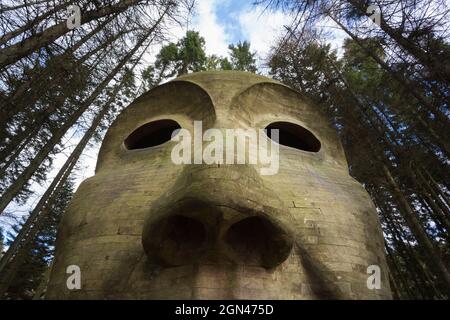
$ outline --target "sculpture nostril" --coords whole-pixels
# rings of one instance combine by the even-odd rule
[[[292,242],[291,238],[283,229],[267,219],[263,217],[253,216],[239,221],[231,226],[228,230],[225,236],[225,242],[231,248],[233,258],[239,263],[254,265],[259,265],[268,268],[274,267],[282,263],[289,256],[292,246]]]
[[[174,266],[192,263],[196,261],[206,248],[207,238],[207,234],[204,225],[196,219],[181,215],[172,215],[155,222],[147,228],[144,229],[143,238],[143,246],[148,256],[155,258],[162,264]]]

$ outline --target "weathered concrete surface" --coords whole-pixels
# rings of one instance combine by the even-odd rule
[[[241,72],[205,72],[184,76],[154,89],[140,97],[122,113],[108,131],[100,151],[95,175],[81,184],[61,224],[57,241],[56,256],[46,298],[81,299],[220,299],[224,298],[253,299],[382,299],[391,297],[381,229],[374,206],[364,188],[349,175],[343,150],[333,130],[323,116],[298,93],[268,78]],[[274,121],[285,121],[301,125],[311,131],[321,142],[321,149],[316,154],[280,145],[280,169],[278,175],[262,176],[254,165],[173,165],[170,155],[175,142],[170,141],[158,146],[139,150],[126,150],[123,142],[137,127],[158,119],[173,119],[183,127],[192,130],[194,120],[203,120],[203,128],[263,128]],[[77,264],[81,269],[81,290],[71,290],[66,288],[66,267]],[[366,286],[368,265],[379,265],[381,269],[381,290],[369,290]],[[181,243],[166,240],[171,225],[180,225],[189,231]]]

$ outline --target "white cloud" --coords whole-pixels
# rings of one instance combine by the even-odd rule
[[[280,10],[274,11],[266,10],[262,7],[249,6],[247,9],[238,15],[239,25],[246,40],[250,41],[252,49],[258,52],[258,65],[260,70],[264,73],[264,62],[268,55],[272,46],[274,46],[279,38],[285,35],[285,25],[290,25],[292,21],[293,17],[286,13],[284,13]],[[344,40],[349,36],[337,26],[334,22],[329,19],[322,19],[316,24],[317,28],[322,29],[328,34],[325,40],[329,43],[333,49],[337,50],[338,54],[342,56],[342,47]]]
[[[241,29],[244,36],[251,44],[251,48],[257,52],[260,60],[265,59],[270,49],[275,43],[275,42],[280,35],[280,31],[283,32],[283,26],[289,23],[290,19],[289,16],[280,11],[264,11],[259,7],[250,6],[240,14],[238,18]],[[260,66],[262,61],[259,61]]]
[[[143,61],[147,64],[154,63],[157,54],[163,46],[169,42],[176,42],[185,36],[187,30],[191,30],[198,31],[205,40],[205,50],[207,55],[215,54],[221,56],[228,56],[228,44],[230,43],[231,35],[228,31],[226,26],[219,23],[216,10],[219,4],[223,4],[225,0],[219,1],[221,0],[201,0],[197,2],[188,25],[181,25],[177,23],[172,23],[168,25],[168,31],[166,35],[167,42],[156,43],[149,48],[143,58]]]
[[[230,36],[226,31],[225,26],[219,24],[215,9],[219,5],[219,0],[202,0],[197,3],[197,9],[196,7],[197,14],[194,16],[192,28],[200,32],[200,35],[204,37],[206,43],[205,46],[205,50],[208,55],[215,54],[224,56],[228,54],[228,47]]]

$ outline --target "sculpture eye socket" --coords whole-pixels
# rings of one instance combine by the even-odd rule
[[[321,149],[321,144],[319,140],[308,130],[296,124],[288,122],[274,122],[270,124],[265,128],[267,136],[272,139],[271,129],[279,129],[279,141],[275,141],[280,144],[286,146],[309,152],[317,152]]]
[[[135,130],[125,139],[124,144],[128,150],[141,149],[155,146],[160,145],[170,140],[174,131],[181,129],[180,125],[176,121],[168,119],[164,119],[147,123],[143,125]]]

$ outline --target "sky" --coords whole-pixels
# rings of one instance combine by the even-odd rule
[[[192,18],[192,28],[197,30],[205,38],[207,54],[216,54],[224,56],[228,54],[228,45],[240,41],[248,40],[251,44],[251,48],[257,52],[259,60],[263,60],[274,41],[277,37],[283,25],[289,23],[289,17],[279,11],[269,11],[260,6],[256,7],[250,1],[234,0],[199,0],[198,5],[198,14]]]
[[[259,72],[267,75],[267,70],[264,63],[271,48],[275,43],[277,39],[283,36],[284,26],[289,25],[292,19],[289,15],[280,10],[266,9],[264,5],[255,6],[251,0],[197,0],[196,12],[191,19],[187,28],[191,30],[199,31],[200,35],[205,38],[205,50],[208,55],[214,54],[221,56],[227,56],[229,52],[228,45],[237,43],[239,41],[249,41],[251,45],[251,50],[256,52],[257,63]],[[342,42],[345,37],[343,32],[337,31],[336,26],[332,22],[325,21],[318,26],[325,27],[332,36],[329,40],[333,48],[337,49],[341,47]],[[180,38],[186,33],[186,27],[177,29],[172,31],[175,38]]]
[[[195,10],[190,17],[187,24],[182,27],[172,27],[169,32],[172,36],[170,40],[174,42],[183,37],[188,29],[198,31],[205,40],[205,50],[207,55],[228,56],[229,52],[228,45],[235,44],[240,41],[249,41],[251,44],[251,50],[256,52],[257,64],[261,73],[266,73],[264,69],[264,61],[270,49],[274,42],[280,35],[283,25],[288,24],[290,20],[288,16],[280,11],[274,11],[264,10],[264,6],[254,6],[252,0],[197,0]],[[153,46],[145,60],[151,63],[162,45]]]
[[[257,64],[261,73],[266,74],[268,70],[264,68],[266,59],[271,47],[280,36],[284,25],[288,25],[291,20],[288,15],[280,11],[264,10],[264,6],[254,6],[250,0],[197,0],[195,11],[192,15],[187,26],[179,27],[173,27],[170,31],[172,37],[171,41],[175,41],[183,37],[187,29],[198,31],[205,40],[205,50],[208,55],[228,56],[228,45],[240,41],[249,41],[251,45],[251,50],[256,52]],[[27,215],[29,210],[33,208],[71,152],[82,135],[72,131],[65,138],[65,150],[54,159],[54,169],[49,173],[47,183],[35,184],[31,187],[35,192],[35,196],[31,197],[25,205],[19,206],[13,204],[8,207],[6,211],[13,212],[15,217]],[[75,184],[76,188],[84,180],[94,174],[99,144],[89,147],[80,159],[75,174]],[[144,60],[150,63],[153,61],[162,44],[152,47]],[[11,224],[15,223],[14,219],[6,217],[0,217],[0,225],[9,231]],[[343,39],[342,34],[337,34],[331,42],[334,47],[338,48]]]

